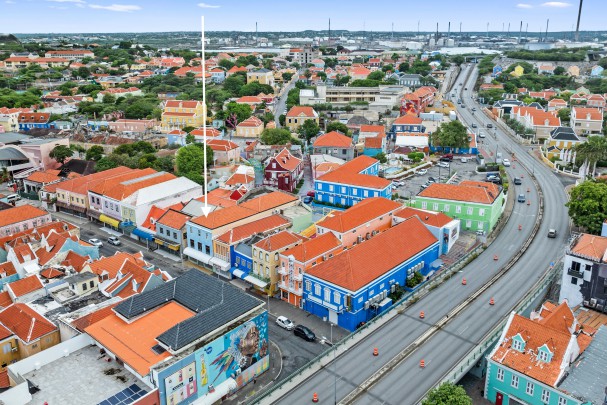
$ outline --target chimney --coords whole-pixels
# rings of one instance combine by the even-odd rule
[[[591,118],[591,114],[589,113],[587,113],[587,118],[585,119],[590,120]]]

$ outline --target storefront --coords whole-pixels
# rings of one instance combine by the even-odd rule
[[[109,227],[114,230],[119,231],[119,229],[120,221],[110,217],[104,214],[101,214],[98,219],[103,223]]]
[[[143,230],[139,228],[134,228],[131,234],[131,235],[138,240],[145,243],[149,249],[156,249],[157,247],[156,243],[154,241],[154,235],[151,233]]]
[[[179,243],[169,241],[155,237],[154,240],[159,249],[163,250],[169,253],[177,256],[182,257],[182,245]]]

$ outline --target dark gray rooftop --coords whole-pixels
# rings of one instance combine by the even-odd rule
[[[184,347],[225,324],[263,304],[262,301],[247,294],[230,284],[195,269],[190,269],[188,272],[152,290],[134,296],[126,300],[115,307],[116,312],[129,320],[172,300],[173,300],[198,314],[174,326],[157,337],[157,340],[172,350],[178,350]]]
[[[0,143],[7,144],[16,144],[23,140],[26,140],[31,138],[30,136],[18,133],[12,132],[6,132],[4,133],[0,133]]]
[[[68,283],[76,283],[90,280],[91,279],[97,278],[97,275],[93,273],[89,272],[82,272],[66,278],[63,280]]]
[[[28,160],[28,158],[20,149],[16,149],[11,147],[8,147],[4,148],[0,148],[0,160]]]
[[[607,393],[607,326],[602,325],[595,334],[590,344],[578,360],[572,364],[569,374],[559,386],[558,388],[568,392],[588,403],[597,404],[603,404]]]
[[[571,127],[560,126],[551,131],[550,135],[552,139],[558,140],[569,141],[578,141],[580,140]]]
[[[506,99],[504,100],[499,100],[494,103],[493,106],[498,108],[503,107],[505,107],[520,106],[525,104],[522,101],[514,99]]]

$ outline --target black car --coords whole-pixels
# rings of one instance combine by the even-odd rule
[[[433,183],[437,182],[436,178],[432,177],[429,177],[427,182],[429,183]]]
[[[513,181],[515,185],[520,185],[522,184],[522,180],[520,178],[516,177],[515,177]]]
[[[487,123],[487,128],[493,128],[493,125],[489,123],[488,125]]]
[[[295,335],[300,337],[310,342],[315,341],[316,337],[314,333],[308,328],[302,325],[297,325],[294,329],[293,331]]]

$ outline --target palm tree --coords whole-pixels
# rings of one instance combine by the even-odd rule
[[[591,136],[587,138],[586,142],[575,145],[574,149],[578,160],[583,161],[587,168],[592,168],[591,175],[592,177],[595,171],[597,162],[607,158],[607,139],[602,136]]]
[[[0,175],[0,179],[1,179],[0,183],[6,182],[10,180],[10,176],[7,167],[3,167]]]

